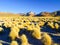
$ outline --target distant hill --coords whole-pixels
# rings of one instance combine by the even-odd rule
[[[8,16],[21,16],[18,14],[11,13],[5,12],[0,12],[0,16],[5,16],[3,17]]]

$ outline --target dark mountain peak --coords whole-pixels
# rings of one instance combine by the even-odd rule
[[[56,16],[60,16],[60,10],[56,11],[51,13],[54,14]]]

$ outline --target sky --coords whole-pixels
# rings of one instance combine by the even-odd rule
[[[47,12],[51,12],[55,11],[60,10],[60,0],[0,0],[0,12],[5,12],[18,13],[26,13],[31,11],[36,13],[45,12],[46,11]]]

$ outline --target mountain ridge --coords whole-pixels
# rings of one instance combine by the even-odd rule
[[[3,16],[12,15],[16,16],[14,15],[26,16],[45,16],[43,17],[48,16],[46,17],[51,16],[49,17],[54,16],[60,16],[60,11],[48,12],[41,12],[38,14],[34,14],[36,13],[29,11],[31,12],[25,13],[27,14],[23,13],[18,13],[16,14],[8,12],[0,12],[0,16]]]

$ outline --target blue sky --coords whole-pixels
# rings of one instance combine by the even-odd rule
[[[19,13],[26,13],[30,11],[32,11],[36,13],[44,12],[44,11],[48,12],[52,12],[55,11],[60,10],[60,0],[0,0],[0,12],[6,12]]]

